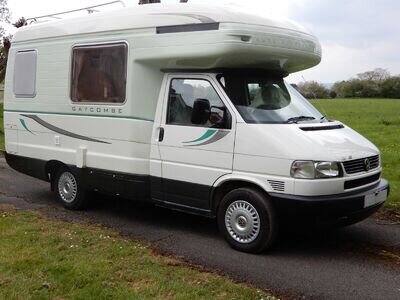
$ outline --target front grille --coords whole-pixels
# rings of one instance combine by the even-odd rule
[[[268,181],[271,186],[273,190],[278,191],[284,192],[285,190],[285,183],[281,181],[269,180]]]
[[[379,180],[381,174],[379,173],[376,174],[371,176],[370,176],[353,180],[345,181],[344,185],[344,189],[347,190],[347,189],[351,189],[363,186],[374,182],[378,180]]]
[[[361,172],[366,172],[375,169],[379,167],[379,155],[375,155],[377,156],[367,157],[365,158],[348,161],[343,162],[343,165],[345,170],[347,174],[353,174]],[[367,163],[367,159],[368,161],[370,163]]]

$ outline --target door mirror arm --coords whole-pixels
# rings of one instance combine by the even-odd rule
[[[217,109],[223,111],[223,117],[222,121],[217,124],[214,125],[213,128],[230,129],[232,129],[232,119],[231,114],[230,114],[228,109],[224,106],[223,107],[217,106],[211,106],[211,109]]]

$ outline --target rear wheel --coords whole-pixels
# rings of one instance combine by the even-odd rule
[[[83,209],[87,206],[88,202],[87,198],[85,197],[85,193],[81,186],[78,179],[69,169],[65,168],[61,168],[56,175],[54,189],[57,199],[62,203],[65,208],[73,210],[79,210]]]
[[[222,200],[218,212],[218,222],[220,231],[231,246],[236,250],[253,253],[258,253],[272,246],[277,236],[278,228],[275,211],[269,198],[264,194],[254,189],[248,188],[240,188],[229,192]]]

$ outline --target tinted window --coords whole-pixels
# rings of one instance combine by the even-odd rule
[[[317,123],[327,121],[312,105],[291,86],[284,82],[283,78],[259,74],[251,75],[236,73],[232,74],[220,74],[219,80],[233,104],[235,105],[238,111],[247,123],[255,123],[266,124],[270,123],[281,124],[287,124],[303,122],[308,122]]]
[[[117,44],[77,47],[73,48],[72,69],[72,78],[71,97],[72,101],[77,102],[123,103],[125,101],[126,85],[127,44]]]
[[[33,50],[27,51],[21,51],[17,52],[15,59],[14,69],[13,90],[16,97],[28,98],[32,98],[36,96],[36,82],[37,60],[37,52]]]
[[[193,126],[198,126],[192,123],[192,114],[194,103],[197,99],[205,99],[209,101],[211,110],[208,120],[206,123],[200,126],[205,127],[223,127],[226,123],[225,117],[226,119],[228,113],[224,105],[212,85],[207,80],[195,79],[173,79],[170,86],[168,106],[167,119],[167,124]]]
[[[291,101],[291,98],[285,86],[283,81],[270,80],[261,83],[257,82],[251,82],[247,84],[248,93],[249,97],[249,107],[268,110],[276,110],[281,109],[289,105]]]

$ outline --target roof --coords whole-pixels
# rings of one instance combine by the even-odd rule
[[[301,26],[285,20],[280,20],[243,13],[236,9],[231,7],[222,7],[201,5],[185,4],[149,4],[144,5],[128,7],[116,10],[86,15],[87,16],[66,19],[30,25],[20,28],[14,36],[13,42],[19,42],[63,36],[94,33],[109,31],[119,31],[129,29],[147,29],[152,30],[157,27],[192,24],[213,23],[239,23],[265,26],[279,28],[309,34],[311,34]]]

